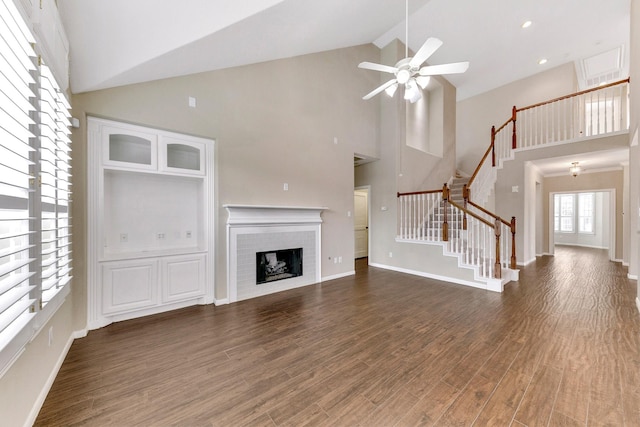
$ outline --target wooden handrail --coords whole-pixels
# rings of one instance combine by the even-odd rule
[[[490,145],[484,155],[482,159],[476,168],[476,169],[468,182],[468,186],[470,187],[472,182],[476,177],[480,170],[480,169],[484,162],[491,152],[493,147],[494,146]]]
[[[496,130],[496,134],[505,128],[508,124],[512,122],[512,118],[509,118],[505,123],[498,128]]]
[[[539,103],[516,109],[517,112],[525,111],[526,110],[549,104],[581,95],[610,87],[626,83],[630,83],[630,78],[625,79],[614,82],[604,85],[567,95],[550,100]]]
[[[397,197],[403,196],[416,195],[425,194],[429,194],[442,193],[443,190],[441,189],[437,190],[432,190],[413,192],[401,193],[399,192],[397,193]]]
[[[473,201],[469,200],[468,203],[475,208],[488,215],[496,219],[500,220],[503,224],[510,227],[511,223],[506,221],[497,215],[478,205],[473,202]]]
[[[456,202],[449,200],[448,203],[462,211],[482,222],[488,226],[495,229],[495,225],[488,221],[482,218],[478,215],[472,212],[457,204]]]

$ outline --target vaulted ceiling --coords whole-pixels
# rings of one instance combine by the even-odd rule
[[[71,90],[76,93],[289,57],[368,43],[382,47],[396,38],[405,41],[405,1],[398,0],[179,0],[57,0],[71,46]],[[619,48],[622,74],[627,74],[630,0],[409,0],[409,44],[416,51],[429,36],[440,38],[445,44],[427,61],[431,64],[469,60],[471,65],[465,74],[447,77],[458,88],[458,98],[463,99],[564,63],[586,59]],[[520,25],[530,19],[533,24],[525,30]],[[545,65],[537,65],[540,58],[548,59]],[[602,69],[601,61],[591,61]]]

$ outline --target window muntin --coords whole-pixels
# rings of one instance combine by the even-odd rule
[[[594,213],[595,207],[595,193],[591,192],[585,193],[554,194],[554,232],[566,233],[592,234],[596,231],[594,227],[595,221]]]

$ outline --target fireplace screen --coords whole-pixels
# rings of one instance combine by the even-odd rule
[[[302,254],[303,248],[297,248],[295,249],[290,249],[261,252],[256,252],[256,284],[262,284],[274,281],[286,279],[303,275],[302,269],[303,263]]]

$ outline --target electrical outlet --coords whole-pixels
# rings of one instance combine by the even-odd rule
[[[186,231],[186,233],[185,234],[187,239],[193,238],[192,237],[192,232],[190,231]]]
[[[157,237],[159,240],[165,239],[165,234],[163,233],[159,233],[158,232]]]
[[[392,258],[393,257],[393,253],[391,252],[389,252],[389,258]]]
[[[127,243],[128,241],[128,234],[126,233],[121,233],[120,236],[120,242],[123,243]]]

